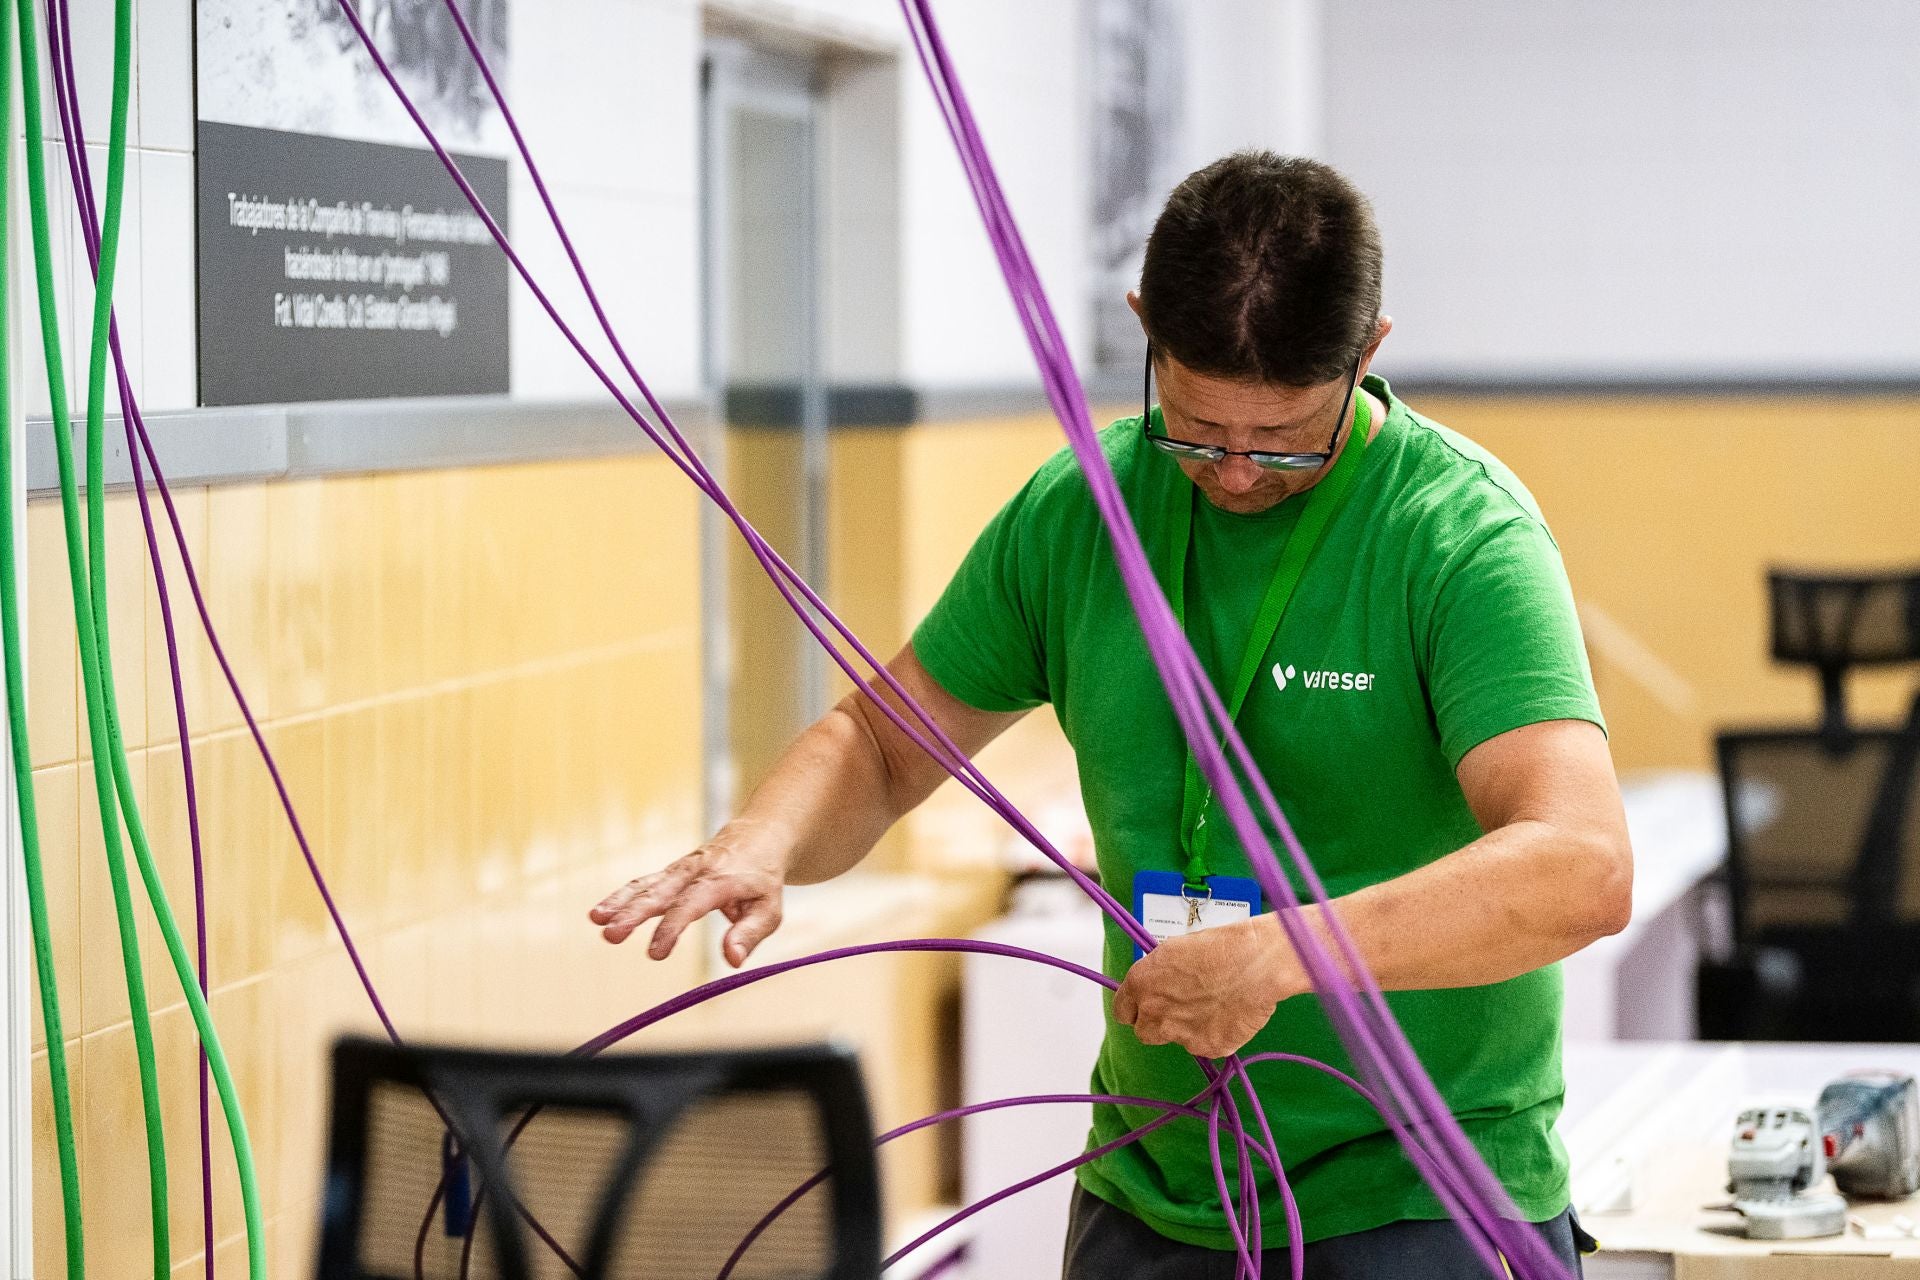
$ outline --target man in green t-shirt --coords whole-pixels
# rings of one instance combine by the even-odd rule
[[[1563,565],[1532,496],[1495,457],[1403,404],[1369,366],[1392,324],[1379,312],[1381,248],[1369,204],[1344,178],[1320,163],[1249,151],[1199,170],[1175,190],[1151,234],[1134,306],[1147,337],[1148,408],[1102,432],[1102,442],[1161,585],[1423,1064],[1518,1208],[1577,1267],[1565,1151],[1552,1129],[1561,1104],[1559,960],[1627,921],[1632,863],[1622,809]],[[997,514],[890,670],[966,752],[976,752],[1035,706],[1051,703],[1073,747],[1104,884],[1164,941],[1145,957],[1109,922],[1104,966],[1121,984],[1092,1080],[1095,1093],[1184,1100],[1204,1087],[1198,1058],[1279,1050],[1350,1065],[1227,824],[1197,775],[1133,618],[1086,482],[1063,450]],[[782,885],[822,881],[849,869],[945,775],[862,697],[849,697],[799,738],[738,816],[695,853],[614,892],[591,913],[614,943],[657,916],[649,954],[664,958],[688,924],[717,909],[732,921],[722,947],[735,966],[779,924]],[[1474,1257],[1373,1110],[1324,1074],[1280,1063],[1253,1068],[1300,1209],[1310,1277],[1477,1276]],[[1069,1230],[1067,1280],[1135,1280],[1232,1274],[1231,1244],[1204,1131],[1176,1123],[1082,1168]],[[1274,1266],[1287,1233],[1280,1195],[1260,1166],[1261,1227]],[[1105,1144],[1152,1117],[1146,1110],[1096,1106],[1090,1143]]]

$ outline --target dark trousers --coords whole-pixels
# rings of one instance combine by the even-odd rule
[[[1063,1280],[1233,1280],[1237,1254],[1188,1245],[1163,1237],[1139,1220],[1076,1186],[1070,1216]],[[1453,1222],[1408,1220],[1307,1244],[1304,1253],[1306,1280],[1486,1280],[1487,1273]],[[1592,1245],[1568,1210],[1537,1228],[1574,1276],[1581,1275],[1579,1253]],[[1265,1251],[1261,1259],[1263,1280],[1285,1280],[1289,1273],[1285,1247]]]

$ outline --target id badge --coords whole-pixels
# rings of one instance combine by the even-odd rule
[[[1134,881],[1134,914],[1156,943],[1226,924],[1245,921],[1263,910],[1263,900],[1259,884],[1249,877],[1207,876],[1204,889],[1190,889],[1179,871],[1143,871],[1136,874]],[[1145,953],[1136,943],[1134,959],[1138,960]]]

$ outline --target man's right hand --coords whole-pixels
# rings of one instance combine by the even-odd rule
[[[898,698],[875,681],[867,693],[851,692],[790,745],[748,800],[746,809],[702,847],[658,872],[631,880],[588,912],[609,942],[621,943],[646,921],[658,919],[648,950],[653,959],[666,959],[687,927],[711,911],[719,911],[732,922],[722,944],[726,960],[736,968],[780,925],[784,884],[816,884],[851,870],[902,815],[926,798],[947,775],[882,714],[875,699],[897,706]],[[971,757],[1026,713],[982,712],[957,699],[938,684],[907,645],[888,665],[893,678],[935,721],[962,753]]]
[[[653,960],[667,959],[686,927],[713,910],[723,913],[731,923],[721,948],[729,964],[737,968],[781,922],[784,863],[780,858],[753,851],[737,822],[723,829],[707,844],[654,873],[635,878],[605,898],[588,913],[609,943],[622,943],[647,920],[659,918],[647,951]]]

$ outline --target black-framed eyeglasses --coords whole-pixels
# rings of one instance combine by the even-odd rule
[[[1172,456],[1216,463],[1230,457],[1243,457],[1261,469],[1287,471],[1322,469],[1331,461],[1347,416],[1357,382],[1359,359],[1355,361],[1329,444],[1324,451],[1292,451],[1236,450],[1184,441],[1152,433],[1153,385],[1153,347],[1148,343],[1144,380],[1143,434],[1155,447]]]

